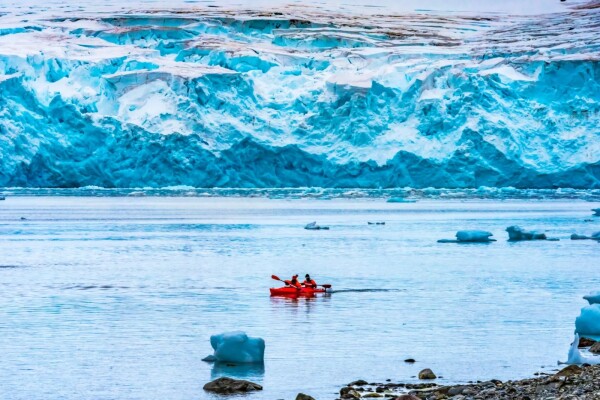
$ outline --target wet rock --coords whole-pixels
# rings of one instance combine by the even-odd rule
[[[410,394],[404,394],[394,398],[393,400],[421,400],[420,398],[414,395]]]
[[[418,375],[418,378],[423,380],[427,380],[436,379],[437,377],[433,372],[431,369],[427,368],[422,370],[421,370]]]
[[[368,382],[364,380],[356,380],[358,381],[354,381],[348,384],[348,386],[364,386],[368,384]]]
[[[449,388],[449,390],[447,392],[448,396],[451,396],[462,395],[465,390],[467,387],[468,386],[458,385],[460,386],[456,386]]]
[[[554,375],[554,377],[569,377],[574,375],[578,375],[582,372],[582,368],[576,365],[570,365],[564,368]]]
[[[341,396],[341,399],[360,399],[361,397],[360,393],[355,390],[352,389]]]
[[[238,380],[226,377],[222,377],[208,383],[204,385],[203,390],[209,391],[221,394],[225,394],[242,393],[253,391],[262,390],[262,386],[250,381],[242,380]]]
[[[409,363],[414,363],[416,362],[415,359],[411,358],[407,358],[409,359],[405,359],[404,362]]]
[[[345,387],[340,390],[340,395],[341,399],[359,399],[361,396],[359,392],[358,392],[353,388],[349,386]]]
[[[600,342],[596,342],[590,347],[589,351],[592,353],[596,354],[600,354]],[[581,345],[581,340],[580,343]]]
[[[378,398],[385,397],[382,394],[378,393],[368,393],[364,395],[363,398]]]
[[[584,337],[580,338],[580,339],[578,347],[580,348],[589,347],[597,343],[595,340],[588,338]]]
[[[296,397],[296,399],[294,400],[316,400],[311,396],[307,395],[303,393],[299,393]]]

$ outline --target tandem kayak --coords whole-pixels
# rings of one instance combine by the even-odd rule
[[[299,289],[291,287],[281,287],[279,288],[270,288],[270,292],[271,296],[311,296],[318,293],[326,293],[328,289],[320,288],[308,288],[304,287]]]

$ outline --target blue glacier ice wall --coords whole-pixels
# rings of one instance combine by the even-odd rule
[[[293,9],[269,12],[229,11],[218,7],[170,12],[132,12],[119,15],[71,11],[68,17],[0,8],[0,186],[47,187],[156,187],[180,185],[199,187],[439,187],[600,188],[600,35],[596,34],[600,18],[598,9],[582,7],[564,13],[530,17],[448,15],[428,14],[357,16]]]

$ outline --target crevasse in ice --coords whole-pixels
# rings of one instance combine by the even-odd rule
[[[203,8],[106,13],[74,9],[65,17],[39,9],[27,10],[0,6],[0,186],[49,187],[158,187],[178,185],[197,187],[435,187],[600,188],[600,36],[596,31],[600,16],[597,10],[578,7],[566,12],[541,16],[474,15],[423,13],[395,15],[326,14],[310,8],[284,8],[267,12]]]

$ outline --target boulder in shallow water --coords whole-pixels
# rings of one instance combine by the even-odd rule
[[[431,369],[427,368],[422,370],[421,370],[418,375],[418,378],[423,380],[427,380],[436,379],[437,377],[433,372]]]
[[[256,338],[248,337],[245,332],[237,331],[232,332],[228,332],[211,336],[210,343],[214,350],[214,358],[211,358],[211,361],[239,363],[261,363],[264,361],[265,341],[261,338]]]
[[[584,348],[589,347],[597,343],[595,340],[585,337],[581,337],[579,341],[579,343],[578,347],[580,348]]]
[[[511,226],[505,229],[508,233],[510,241],[518,241],[539,240],[546,240],[547,238],[546,234],[542,232],[532,231],[525,230],[515,225],[516,226]]]
[[[495,241],[495,239],[489,238],[494,235],[491,232],[479,230],[462,230],[457,232],[455,236],[459,242],[484,242]]]
[[[590,347],[589,351],[594,354],[600,354],[600,342],[596,342]]]
[[[262,390],[262,386],[253,382],[248,381],[244,380],[238,380],[226,377],[222,377],[208,383],[204,385],[203,390],[209,391],[221,394],[225,394],[244,393],[253,391]]]
[[[316,400],[311,396],[307,395],[303,393],[298,393],[298,394],[295,399],[296,400]]]

